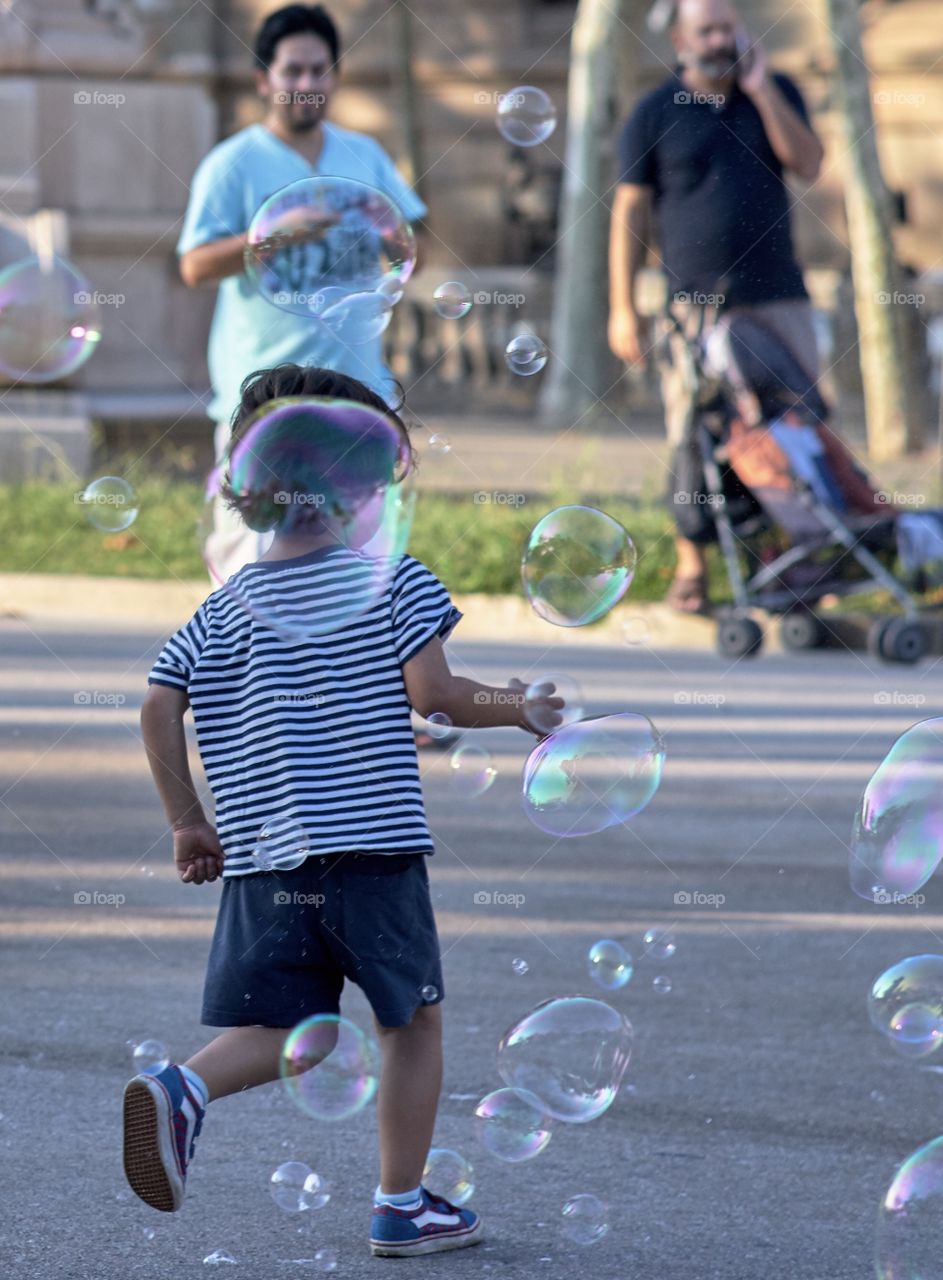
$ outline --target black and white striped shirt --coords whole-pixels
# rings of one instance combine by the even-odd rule
[[[204,769],[216,803],[216,828],[226,854],[224,876],[238,876],[259,870],[250,858],[264,826],[287,821],[302,827],[311,853],[362,851],[378,853],[434,852],[422,801],[417,757],[402,666],[436,636],[446,639],[462,616],[435,575],[413,556],[402,556],[384,593],[368,611],[329,634],[290,639],[262,623],[241,601],[260,597],[288,599],[293,612],[303,605],[314,618],[342,605],[352,585],[348,551],[331,546],[294,559],[248,565],[202,604],[191,620],[166,643],[148,680],[188,692]]]

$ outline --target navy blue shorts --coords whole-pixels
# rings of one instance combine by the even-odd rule
[[[345,978],[360,986],[381,1026],[395,1027],[409,1024],[419,1004],[440,1002],[443,992],[440,954],[424,854],[350,854],[312,855],[296,870],[231,877],[225,880],[208,964],[202,1012],[203,1025],[287,1027],[318,1013],[337,1013]]]

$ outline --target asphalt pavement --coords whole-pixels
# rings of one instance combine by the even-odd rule
[[[863,1280],[872,1275],[876,1207],[900,1160],[942,1130],[939,1071],[896,1056],[868,1024],[865,993],[876,974],[905,955],[943,950],[943,894],[931,879],[922,906],[870,906],[850,893],[846,868],[850,820],[865,782],[896,737],[913,722],[939,712],[943,687],[940,660],[895,669],[859,653],[768,654],[732,666],[709,652],[578,645],[579,635],[551,634],[546,645],[450,641],[454,668],[494,681],[563,669],[582,683],[589,715],[629,709],[651,716],[668,743],[663,783],[648,808],[626,826],[587,838],[551,840],[528,821],[519,801],[527,738],[509,729],[474,734],[492,754],[498,780],[481,798],[456,796],[444,753],[423,753],[426,803],[438,850],[430,868],[446,966],[446,1077],[436,1141],[471,1159],[488,1241],[462,1253],[404,1262],[371,1259],[366,1244],[376,1167],[373,1113],[330,1127],[301,1115],[276,1085],[211,1105],[181,1213],[161,1216],[130,1197],[120,1164],[120,1090],[131,1069],[127,1041],[158,1036],[182,1059],[208,1035],[198,1024],[202,975],[219,887],[179,885],[136,726],[146,671],[164,636],[139,624],[136,630],[0,621],[0,862],[5,1014],[0,1050],[0,1145],[4,1178],[0,1275],[16,1279],[179,1280],[216,1273],[204,1257],[225,1248],[238,1262],[221,1270],[252,1280],[316,1273],[316,1250],[336,1250],[336,1276],[355,1279],[414,1268],[427,1277],[477,1275],[656,1280]],[[526,1164],[501,1164],[476,1143],[471,1120],[476,1100],[501,1084],[494,1055],[501,1033],[543,998],[577,992],[607,999],[633,1022],[636,1046],[623,1087],[607,1114],[587,1125],[557,1125],[547,1151]],[[287,1159],[302,1159],[333,1183],[330,1204],[297,1220],[276,1208],[266,1186],[273,1168]],[[600,937],[620,939],[637,959],[632,981],[614,994],[596,990],[586,971],[585,952]],[[563,1202],[585,1192],[608,1204],[608,1234],[582,1248],[560,1234]],[[642,956],[641,935],[656,923],[675,930],[677,954],[659,962]],[[366,1027],[367,1007],[356,988],[345,993],[344,1012]]]

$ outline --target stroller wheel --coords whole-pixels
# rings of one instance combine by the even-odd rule
[[[720,622],[717,629],[717,649],[723,656],[733,658],[752,656],[758,653],[762,645],[763,635],[761,628],[750,618],[729,618]]]
[[[872,652],[886,661],[907,664],[915,663],[927,653],[928,641],[925,629],[921,623],[905,618],[890,618],[876,624],[869,634],[869,647]]]
[[[797,610],[783,616],[779,625],[779,637],[784,648],[791,651],[797,651],[813,649],[821,646],[825,642],[826,630],[820,618],[813,613],[802,610]]]

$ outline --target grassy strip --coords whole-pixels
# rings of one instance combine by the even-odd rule
[[[196,530],[204,495],[201,485],[149,479],[138,485],[139,515],[128,531],[108,534],[91,526],[69,487],[40,483],[0,486],[0,572],[68,574],[152,579],[199,579],[206,576]],[[421,493],[408,550],[431,568],[452,592],[520,593],[520,560],[532,527],[548,510],[576,498],[558,494],[552,498],[530,499],[519,506],[474,503],[472,496],[453,496]],[[638,549],[638,566],[630,597],[639,601],[661,600],[673,573],[674,555],[669,516],[663,508],[615,500],[606,502],[605,510],[628,529]],[[722,573],[715,573],[715,593],[722,599],[726,586]]]

